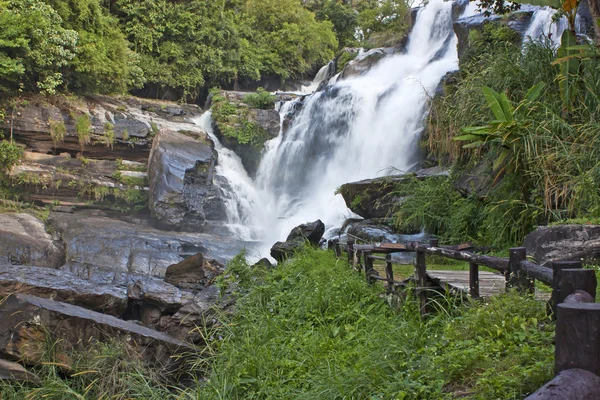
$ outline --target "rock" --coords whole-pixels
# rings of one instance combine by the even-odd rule
[[[545,264],[552,261],[569,261],[582,260],[586,263],[598,264],[600,259],[600,225],[561,225],[557,226],[542,226],[527,235],[525,239],[524,244],[527,250],[527,254],[533,256],[536,261],[541,264]]]
[[[0,257],[10,264],[21,265],[36,265],[42,267],[57,268],[65,262],[65,245],[47,232],[44,222],[31,215],[23,213],[8,213],[6,214],[0,214]]]
[[[350,222],[348,225],[347,233],[351,235],[369,242],[396,243],[404,241],[404,236],[394,232],[393,228],[389,226],[380,223],[380,220],[364,220],[356,222]]]
[[[258,267],[273,268],[274,266],[268,258],[262,258],[251,267]]]
[[[165,281],[182,289],[193,291],[199,291],[212,283],[212,281],[224,271],[225,266],[215,260],[205,257],[203,254],[199,253],[167,268],[165,276]]]
[[[127,217],[120,213],[107,212],[96,210],[83,210],[72,214],[58,213],[51,213],[49,223],[65,242],[70,264],[82,267],[90,265],[106,271],[127,273],[133,275],[163,277],[168,267],[200,252],[222,263],[226,263],[245,247],[251,248],[253,244],[235,240],[228,235],[166,231],[159,230],[151,226],[151,221],[144,217]]]
[[[293,229],[288,236],[285,242],[278,242],[272,247],[270,252],[271,256],[278,261],[282,261],[290,257],[308,241],[312,246],[318,246],[321,239],[325,231],[325,226],[321,220],[318,220],[311,223],[303,224]]]
[[[182,133],[162,129],[156,136],[149,159],[148,176],[150,191],[149,206],[153,216],[159,221],[162,227],[175,230],[197,231],[208,220],[216,220],[221,221],[226,219],[226,213],[220,190],[213,182],[214,174],[217,158],[212,141],[206,136],[200,139],[196,139]]]
[[[355,59],[349,62],[346,65],[338,77],[338,81],[354,77],[363,75],[376,65],[387,56],[399,52],[396,48],[376,48],[365,52],[359,52]]]
[[[222,116],[220,112],[213,112],[213,125],[215,133],[223,145],[235,152],[240,158],[244,167],[250,176],[255,176],[262,157],[265,142],[279,135],[281,123],[279,112],[274,109],[275,103],[271,109],[254,108],[244,102],[244,97],[250,93],[234,91],[220,91],[219,96],[211,100],[213,111],[218,110],[223,106],[227,106],[227,114]],[[290,96],[285,94],[274,96],[276,101]],[[243,141],[238,140],[240,134],[244,137],[250,135],[251,139]]]
[[[232,301],[223,297],[219,288],[215,285],[211,285],[201,291],[190,301],[173,315],[162,317],[154,327],[158,330],[165,332],[176,338],[198,344],[204,344],[205,338],[197,327],[208,328],[213,326],[217,323],[216,314],[232,304]]]
[[[382,218],[390,218],[401,203],[406,200],[410,193],[405,193],[402,189],[416,180],[422,180],[449,176],[449,170],[439,167],[432,167],[408,174],[387,176],[373,179],[367,179],[362,181],[347,183],[340,187],[339,192],[343,197],[348,208],[365,219]]]
[[[465,197],[475,195],[480,198],[485,198],[492,189],[495,177],[493,172],[491,163],[487,162],[481,162],[475,166],[467,169],[461,173],[454,183],[455,189],[459,191],[459,193]]]
[[[164,334],[131,322],[127,322],[114,317],[72,305],[29,295],[17,294],[8,297],[0,306],[0,318],[3,322],[0,328],[0,355],[34,364],[43,362],[43,354],[48,342],[53,343],[56,354],[67,354],[72,350],[83,350],[95,341],[102,342],[115,339],[123,342],[137,350],[144,361],[153,366],[171,370],[178,361],[173,356],[180,355],[185,352],[195,352],[194,348],[188,344]]]
[[[0,360],[0,380],[6,380],[23,382],[34,383],[39,383],[40,379],[34,374],[28,371],[21,365],[17,363],[1,359]]]
[[[77,305],[100,312],[120,317],[126,310],[128,298],[126,289],[104,284],[98,284],[81,279],[66,271],[38,267],[5,265],[0,264],[0,297],[5,297],[17,293],[27,294]]]
[[[569,369],[558,373],[553,380],[549,382],[533,394],[527,397],[526,400],[587,400],[597,398],[600,387],[600,377],[593,373],[582,369]]]

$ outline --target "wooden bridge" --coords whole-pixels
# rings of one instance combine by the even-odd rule
[[[584,269],[581,260],[550,263],[551,267],[541,266],[527,260],[526,249],[522,247],[510,249],[508,259],[477,254],[471,251],[473,246],[467,244],[456,246],[440,246],[436,238],[427,243],[412,242],[391,244],[376,244],[358,245],[350,238],[345,244],[336,239],[328,241],[329,248],[335,251],[338,258],[343,258],[343,252],[347,252],[347,260],[357,271],[364,272],[367,282],[383,281],[389,293],[411,285],[411,280],[397,281],[394,275],[394,263],[390,254],[401,252],[415,252],[416,256],[412,284],[418,298],[422,315],[427,315],[431,310],[428,298],[441,290],[446,290],[478,299],[500,293],[507,289],[514,289],[525,294],[533,294],[535,290],[534,281],[538,280],[553,289],[547,306],[550,314],[556,321],[555,348],[555,369],[556,377],[527,399],[534,400],[597,398],[600,391],[600,304],[595,302],[597,282],[594,270]],[[449,271],[427,270],[426,255],[435,255],[469,263],[469,271]],[[374,267],[374,261],[385,261],[385,277],[380,276]],[[479,266],[484,266],[496,272],[479,271]]]

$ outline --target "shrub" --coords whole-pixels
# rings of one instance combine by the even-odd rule
[[[248,94],[243,97],[243,101],[250,106],[254,108],[265,109],[270,109],[274,108],[275,96],[271,95],[271,94],[261,87],[259,87],[256,93]]]
[[[11,170],[14,165],[16,165],[23,156],[23,149],[19,146],[13,142],[2,140],[0,143],[0,172],[5,173]]]

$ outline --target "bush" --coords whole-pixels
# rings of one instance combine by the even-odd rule
[[[272,95],[263,88],[259,87],[256,93],[248,94],[243,97],[243,101],[251,107],[255,108],[264,109],[273,109],[275,104],[275,96]]]
[[[23,149],[19,146],[13,142],[2,140],[0,143],[0,172],[5,173],[11,170],[14,165],[16,165],[23,156]]]

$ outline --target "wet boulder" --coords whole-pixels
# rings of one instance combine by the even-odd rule
[[[164,277],[168,267],[200,252],[224,264],[250,243],[234,240],[230,235],[168,231],[158,230],[151,225],[152,221],[143,216],[128,217],[120,214],[96,210],[83,210],[72,213],[52,213],[48,221],[53,228],[64,239],[69,257],[70,265],[80,267],[93,266],[106,271],[125,273],[133,275]]]
[[[66,256],[65,252],[64,243],[47,232],[44,222],[29,214],[21,213],[9,213],[5,214],[0,214],[0,257],[9,264],[22,265],[34,265],[42,267],[56,268],[63,264]]]
[[[10,295],[0,306],[0,356],[15,360],[22,360],[29,364],[37,364],[43,361],[43,355],[49,341],[54,344],[54,349],[57,355],[64,355],[63,359],[68,360],[69,353],[74,350],[83,350],[95,342],[106,342],[112,340],[118,340],[136,350],[144,361],[150,365],[168,370],[174,370],[179,362],[175,356],[187,352],[194,352],[194,348],[190,345],[167,335],[131,322],[124,321],[112,316],[85,309],[77,306],[24,294]]]
[[[350,222],[348,225],[347,233],[357,238],[370,242],[395,243],[403,241],[403,236],[394,231],[392,227],[384,224],[379,220],[361,220],[363,221]]]
[[[225,266],[217,261],[199,253],[176,264],[169,266],[166,271],[165,277],[165,281],[179,288],[195,292],[200,291],[212,283],[212,281],[224,271]]]
[[[212,142],[206,134],[196,137],[182,133],[162,129],[155,138],[150,155],[148,169],[148,177],[150,190],[149,205],[153,217],[157,219],[162,227],[174,230],[197,231],[207,220],[220,221],[226,218],[225,207],[221,197],[221,191],[213,182],[217,156]]]
[[[25,369],[22,365],[11,361],[0,359],[0,380],[5,380],[22,382],[35,383],[39,383],[40,381],[39,377]]]
[[[297,251],[302,248],[305,244],[307,242],[314,246],[318,246],[321,239],[325,231],[325,224],[320,220],[309,223],[300,225],[292,230],[288,236],[285,242],[277,242],[271,249],[270,253],[272,257],[278,261],[282,261],[292,256]]]
[[[525,239],[524,244],[527,250],[527,254],[533,256],[538,263],[545,264],[552,261],[567,261],[582,260],[586,263],[595,264],[600,264],[600,225],[560,225],[556,226],[542,226],[527,235]]]

